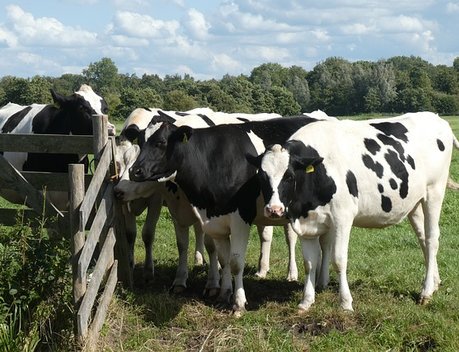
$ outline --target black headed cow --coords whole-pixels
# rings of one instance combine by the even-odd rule
[[[0,133],[39,134],[46,134],[85,135],[92,134],[92,114],[105,114],[109,111],[105,100],[94,92],[90,86],[83,84],[78,91],[67,97],[51,90],[52,96],[56,105],[34,104],[27,106],[22,106],[14,103],[10,103],[0,109]],[[68,154],[2,152],[4,158],[10,162],[18,171],[68,172],[68,164],[79,162],[79,155]],[[16,203],[23,203],[22,197],[15,193],[8,190],[0,190],[0,195],[10,201]],[[60,195],[53,199],[53,194],[47,194],[60,210],[66,206],[67,198]],[[109,123],[109,133],[114,135],[114,126]]]
[[[309,117],[297,117],[295,118],[277,118],[264,121],[250,121],[243,124],[221,125],[199,129],[193,129],[188,126],[178,127],[171,123],[165,123],[147,139],[138,158],[130,170],[130,179],[136,181],[165,181],[172,180],[177,183],[186,195],[203,227],[204,232],[212,237],[216,244],[223,270],[220,295],[220,299],[228,300],[232,292],[231,273],[235,276],[234,304],[233,309],[237,315],[245,309],[246,299],[242,279],[245,257],[250,225],[256,222],[257,214],[257,199],[260,193],[255,167],[248,163],[247,156],[254,157],[263,152],[266,146],[275,143],[286,141],[288,137],[301,127],[317,120]],[[261,225],[270,225],[268,222]]]
[[[274,145],[259,158],[259,176],[265,203],[264,211],[266,216],[275,219],[289,218],[293,228],[301,238],[306,274],[303,298],[298,308],[306,311],[315,300],[315,276],[320,254],[319,237],[325,236],[333,247],[332,262],[339,275],[341,308],[352,310],[352,299],[346,275],[349,237],[352,226],[371,228],[379,228],[395,224],[408,217],[421,245],[425,257],[426,273],[420,297],[420,303],[427,303],[439,286],[440,280],[436,258],[439,244],[439,219],[447,182],[453,146],[459,149],[459,144],[447,122],[434,113],[420,112],[392,118],[361,121],[326,121],[308,125],[300,129],[283,145]]]

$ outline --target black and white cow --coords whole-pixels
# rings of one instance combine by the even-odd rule
[[[289,218],[294,229],[301,238],[306,274],[303,299],[299,305],[300,310],[307,310],[315,300],[316,271],[320,258],[319,237],[325,237],[329,247],[323,254],[328,257],[331,249],[332,262],[339,275],[341,308],[352,310],[352,299],[346,275],[349,235],[352,227],[379,228],[395,224],[408,217],[421,245],[425,259],[426,273],[420,297],[420,303],[427,303],[439,286],[440,280],[436,257],[439,244],[439,219],[449,172],[453,145],[459,149],[459,144],[447,122],[435,114],[427,112],[407,114],[392,118],[363,121],[326,121],[308,125],[300,129],[283,145],[274,145],[259,158],[259,175],[265,202],[264,212],[266,216],[275,219]]]
[[[0,133],[39,134],[66,134],[83,135],[92,134],[92,114],[105,114],[109,111],[105,100],[94,92],[90,86],[82,85],[79,90],[70,96],[65,97],[51,89],[51,93],[54,101],[58,105],[34,104],[25,107],[11,102],[0,109]],[[10,162],[17,170],[22,171],[67,172],[67,164],[79,162],[79,155],[62,154],[2,152],[4,158]],[[62,192],[48,192],[48,196],[58,209],[64,209],[67,204],[67,195]],[[16,193],[8,190],[0,190],[0,196],[14,203],[22,204],[24,199]],[[109,133],[114,135],[114,125],[109,124]]]
[[[232,293],[232,273],[235,277],[235,290],[233,311],[238,315],[245,309],[246,299],[242,278],[249,231],[251,224],[272,225],[272,222],[258,222],[257,211],[257,199],[260,194],[255,167],[248,163],[247,156],[255,157],[264,151],[266,146],[275,143],[286,141],[288,137],[301,127],[317,120],[309,117],[298,117],[294,118],[279,118],[262,121],[250,121],[243,124],[235,124],[219,125],[202,129],[193,129],[188,126],[178,126],[165,121],[158,130],[148,137],[139,156],[130,170],[130,179],[136,181],[174,181],[182,189],[193,208],[195,214],[203,226],[203,231],[214,239],[222,268],[222,277],[220,299],[228,300]]]
[[[203,250],[205,246],[209,255],[209,273],[206,288],[206,292],[212,293],[218,276],[218,268],[212,239],[204,235],[201,225],[193,212],[189,203],[181,190],[170,183],[166,184],[154,182],[130,182],[127,170],[136,159],[138,152],[138,146],[131,143],[132,139],[139,138],[139,144],[143,144],[145,135],[149,136],[160,127],[162,122],[167,121],[179,126],[184,125],[203,128],[224,123],[239,124],[249,120],[264,120],[279,117],[279,115],[270,113],[256,114],[247,114],[215,112],[208,108],[199,108],[184,112],[164,111],[157,109],[148,109],[138,108],[133,111],[125,122],[117,149],[120,179],[115,188],[115,193],[117,197],[126,202],[124,210],[127,226],[127,235],[130,246],[131,265],[133,266],[133,251],[136,234],[135,217],[147,209],[147,217],[142,230],[146,253],[145,258],[144,273],[148,278],[153,272],[152,244],[154,240],[155,228],[163,198],[168,207],[173,219],[179,253],[179,263],[172,287],[173,292],[179,292],[185,288],[188,275],[187,269],[189,226],[193,225],[196,238],[195,263],[199,265],[203,263]],[[261,246],[258,270],[256,275],[264,278],[269,270],[270,252],[273,231],[271,226],[258,226]],[[295,247],[297,236],[289,225],[285,225],[285,234],[289,250],[288,281],[297,280],[298,273],[295,256]],[[147,131],[143,132],[148,126]]]

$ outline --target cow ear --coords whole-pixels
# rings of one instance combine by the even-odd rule
[[[122,133],[130,142],[133,142],[139,135],[141,131],[137,125],[133,124],[131,125],[130,125],[123,130]]]
[[[181,126],[171,135],[171,139],[173,142],[186,143],[188,142],[191,137],[193,133],[193,129],[191,127],[187,126]]]
[[[264,154],[263,154],[256,156],[250,154],[246,154],[246,158],[249,163],[250,164],[254,166],[258,169],[261,167],[261,161]]]
[[[293,168],[297,171],[302,170],[306,173],[311,173],[315,172],[316,167],[323,161],[323,157],[292,157],[291,155],[291,160]]]
[[[64,96],[58,93],[52,89],[50,89],[50,90],[54,103],[58,105],[59,106],[63,105],[66,101],[68,99]]]

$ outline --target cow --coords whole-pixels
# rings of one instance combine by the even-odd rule
[[[352,299],[347,279],[347,262],[349,237],[352,226],[368,228],[380,228],[396,224],[408,217],[424,253],[426,272],[419,303],[426,304],[440,285],[440,279],[436,257],[439,244],[439,219],[448,178],[453,146],[459,149],[459,143],[448,124],[436,114],[428,112],[406,113],[398,117],[359,121],[323,121],[302,127],[283,144],[276,144],[269,148],[259,157],[250,161],[259,168],[259,178],[265,204],[264,213],[266,217],[282,221],[287,217],[301,240],[306,273],[303,296],[299,306],[300,311],[307,311],[314,302],[316,277],[320,262],[319,238],[323,238],[328,247],[324,254],[327,258],[331,254],[331,261],[338,274],[340,302],[342,309],[353,311]]]
[[[203,228],[204,232],[212,237],[216,245],[222,267],[222,278],[219,299],[228,303],[233,292],[231,274],[235,276],[233,313],[237,316],[241,315],[245,309],[246,299],[242,278],[250,224],[265,225],[281,224],[257,215],[257,199],[261,196],[255,167],[248,163],[248,156],[254,157],[262,153],[269,144],[287,141],[288,137],[301,127],[318,120],[308,117],[304,117],[276,118],[264,121],[251,121],[240,124],[230,124],[194,129],[188,126],[178,126],[166,121],[146,140],[136,161],[129,171],[130,179],[137,182],[152,180],[162,182],[173,181],[183,190]]]
[[[104,99],[95,93],[89,85],[83,84],[78,91],[68,97],[51,90],[52,99],[57,106],[48,104],[33,104],[26,106],[10,103],[0,109],[0,127],[1,133],[41,134],[87,135],[92,133],[92,114],[102,115],[108,113],[108,106]],[[69,163],[76,163],[80,161],[79,155],[65,154],[9,152],[2,152],[4,158],[12,164],[17,170],[22,171],[67,172]],[[68,197],[66,192],[48,192],[47,196],[54,203],[58,209],[66,209]],[[23,204],[24,200],[18,193],[8,190],[0,190],[0,195],[9,201],[14,203]],[[108,124],[109,134],[115,134],[114,125]]]
[[[211,296],[214,292],[217,263],[213,263],[215,250],[211,239],[204,236],[200,225],[196,218],[191,211],[190,205],[185,202],[186,197],[178,195],[179,191],[169,183],[166,187],[155,182],[130,182],[128,172],[124,171],[132,165],[138,152],[138,147],[130,142],[138,137],[140,145],[144,143],[144,134],[151,135],[163,121],[168,121],[177,125],[190,125],[196,127],[207,127],[211,125],[226,123],[242,123],[248,120],[263,120],[280,116],[272,113],[256,114],[222,113],[213,111],[208,108],[199,108],[184,112],[163,111],[158,109],[148,109],[138,108],[133,111],[127,119],[121,133],[117,153],[120,181],[115,187],[115,193],[117,197],[128,203],[123,207],[126,218],[128,240],[130,244],[130,261],[133,268],[133,248],[136,235],[135,216],[147,208],[147,217],[142,230],[146,253],[145,257],[144,276],[148,278],[153,274],[152,246],[155,226],[162,202],[159,195],[163,197],[171,213],[174,224],[179,252],[179,264],[172,288],[173,292],[179,293],[186,287],[187,269],[188,227],[194,225],[196,240],[195,263],[202,264],[204,243],[209,255],[210,262],[208,280],[205,291]],[[261,247],[258,270],[255,275],[264,278],[269,270],[269,257],[272,238],[272,227],[258,227],[260,237]],[[291,281],[297,280],[298,271],[296,266],[295,251],[296,235],[289,226],[285,226],[285,234],[289,250],[289,263],[287,279]],[[144,133],[140,132],[146,129],[148,122],[150,128]],[[130,204],[131,211],[126,207]],[[148,198],[155,196],[155,200]]]

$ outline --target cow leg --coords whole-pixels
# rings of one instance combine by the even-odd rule
[[[122,209],[125,220],[125,228],[127,241],[129,250],[128,255],[128,259],[131,270],[133,271],[135,266],[134,251],[135,242],[137,230],[136,222],[136,218],[134,214],[128,210],[126,204],[122,204]]]
[[[201,226],[199,222],[197,222],[192,226],[194,227],[195,239],[195,249],[194,264],[198,266],[202,266],[205,262],[204,257],[205,236]]]
[[[291,226],[290,224],[284,226],[284,233],[288,248],[289,257],[288,272],[287,281],[298,281],[298,271],[296,261],[295,248],[298,236]]]
[[[231,247],[230,262],[231,272],[234,277],[234,299],[233,312],[236,317],[240,317],[245,310],[245,306],[247,303],[245,292],[243,285],[243,274],[245,263],[245,259],[250,229],[250,225],[246,223],[238,216],[231,216]]]
[[[261,278],[265,278],[269,270],[270,257],[271,243],[272,245],[273,227],[271,226],[257,226],[260,242],[260,253],[258,266],[258,270],[255,274],[256,276]]]
[[[144,270],[143,274],[145,279],[148,280],[152,279],[154,276],[153,247],[153,244],[155,236],[156,225],[158,221],[160,215],[162,204],[162,198],[159,194],[154,194],[149,198],[146,218],[142,230],[142,238],[144,243],[145,249],[145,255]]]
[[[320,265],[320,269],[317,270],[319,274],[317,278],[316,285],[316,290],[319,291],[324,290],[328,286],[329,280],[329,265],[331,256],[332,248],[332,236],[328,233],[327,233],[320,236],[319,239],[322,255],[322,259]]]
[[[330,230],[330,235],[334,240],[332,255],[332,263],[338,275],[339,285],[340,302],[341,307],[345,310],[353,311],[352,304],[352,299],[347,278],[347,266],[348,254],[349,238],[352,224],[347,225],[345,224],[336,224],[334,229]]]
[[[218,257],[216,247],[213,239],[208,235],[204,233],[204,244],[209,257],[208,276],[204,292],[204,295],[211,297],[216,296],[220,287],[219,281],[220,279],[218,263]]]
[[[179,258],[175,278],[171,287],[172,292],[177,294],[183,292],[186,287],[186,283],[188,276],[188,258],[189,236],[189,226],[183,226],[179,225],[175,218],[172,218],[175,230],[178,253]]]
[[[298,306],[300,312],[306,312],[315,301],[315,291],[316,273],[320,265],[321,254],[319,241],[318,237],[312,238],[305,237],[301,237],[301,242],[303,258],[304,262],[305,274],[305,281],[304,285],[303,298]]]
[[[229,236],[218,236],[213,238],[218,254],[218,258],[222,268],[221,271],[221,286],[219,295],[216,301],[222,302],[226,304],[230,303],[233,291],[231,271],[229,263],[230,253],[230,241]]]
[[[438,289],[440,283],[440,279],[438,271],[437,256],[439,245],[439,240],[440,232],[439,223],[442,203],[444,195],[444,187],[432,187],[428,189],[427,196],[427,200],[422,203],[425,219],[425,224],[426,268],[426,273],[422,291],[420,297],[420,303],[425,304],[429,302],[433,293]]]

